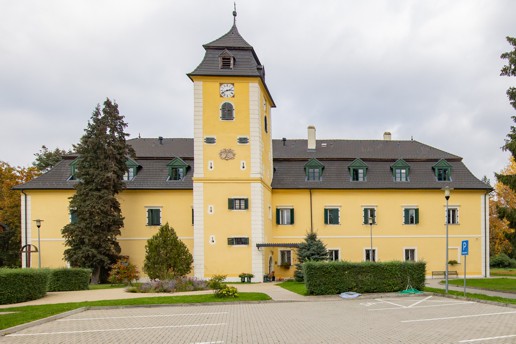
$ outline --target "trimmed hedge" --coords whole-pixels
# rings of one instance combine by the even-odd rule
[[[305,282],[308,293],[314,295],[328,295],[337,294],[350,291],[362,293],[394,292],[404,290],[409,283],[414,288],[422,290],[425,282],[425,278],[426,262],[394,262],[363,262],[359,263],[341,262],[308,262],[303,264],[305,278]]]
[[[49,274],[48,291],[54,292],[57,291],[66,291],[85,290],[89,289],[89,283],[91,275],[91,270],[82,268],[62,268],[58,269],[51,269],[47,270]]]
[[[38,299],[45,296],[47,289],[48,277],[49,279],[48,271],[32,269],[4,269],[0,269],[0,304],[9,304],[23,302]]]

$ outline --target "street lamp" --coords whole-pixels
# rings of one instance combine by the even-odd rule
[[[370,253],[369,255],[370,261],[373,261],[373,247],[372,232],[373,218],[370,213],[368,220],[370,227]]]
[[[41,223],[44,221],[40,219],[37,219],[33,221],[35,222],[38,229],[38,268],[41,268],[41,253],[40,236],[40,231]]]
[[[451,189],[447,186],[443,189],[445,193],[446,205],[446,214],[445,218],[446,224],[446,246],[445,277],[445,292],[447,295],[448,291],[448,263],[449,259],[448,254],[449,249],[448,246],[448,242],[449,234],[448,236],[449,216],[449,212],[448,203],[450,196],[450,191]]]

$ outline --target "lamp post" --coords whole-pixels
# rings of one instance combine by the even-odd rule
[[[370,253],[369,255],[370,261],[373,261],[373,247],[372,232],[373,218],[370,213],[368,220],[370,227]]]
[[[449,235],[448,234],[449,216],[449,212],[448,203],[450,196],[450,189],[447,185],[444,189],[446,202],[446,214],[445,218],[446,224],[446,246],[445,277],[445,292],[447,295],[448,291],[448,260],[449,262],[448,251],[449,251],[448,244]]]
[[[40,236],[40,231],[41,223],[44,221],[40,219],[37,219],[33,221],[35,222],[38,229],[38,268],[41,268],[41,253]]]

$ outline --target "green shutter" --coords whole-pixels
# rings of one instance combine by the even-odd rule
[[[415,210],[415,224],[418,224],[419,222],[419,210],[417,207]]]
[[[404,209],[404,224],[409,224],[409,218],[410,214],[409,216],[410,209]]]
[[[325,224],[329,224],[329,209],[324,209],[324,222]]]
[[[234,204],[233,199],[229,198],[228,199],[228,209],[234,209]]]
[[[363,224],[368,224],[368,208],[364,208],[363,211]]]
[[[152,214],[151,213],[151,209],[147,209],[147,225],[149,225],[150,227],[151,223],[151,218]]]
[[[292,209],[294,208],[290,209],[291,220],[291,224],[294,224],[294,209]]]
[[[245,200],[245,209],[248,209],[249,204],[248,206],[248,204],[249,202],[247,198]]]
[[[276,210],[276,224],[280,224],[280,210],[278,207]]]
[[[77,217],[77,212],[78,211],[74,210],[70,212],[70,222],[73,224],[77,223],[78,218]]]

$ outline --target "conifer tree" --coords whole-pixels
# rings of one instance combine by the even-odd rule
[[[501,71],[501,76],[516,76],[516,38],[510,37],[506,37],[507,40],[514,50],[501,54],[501,58],[507,60],[507,65],[504,66]],[[512,125],[504,145],[502,149],[511,153],[513,158],[516,158],[516,127]],[[516,209],[514,208],[507,207],[500,210],[500,217],[509,221],[509,227],[516,228]],[[514,191],[516,191],[516,174],[512,174],[496,174],[498,181],[508,186]],[[506,93],[513,108],[516,109],[516,87],[509,87]],[[510,239],[513,247],[513,258],[516,258],[516,235],[512,234]],[[516,121],[516,116],[512,115],[511,117],[515,123]]]
[[[302,263],[309,261],[323,261],[328,259],[328,252],[325,245],[321,240],[317,238],[317,234],[313,232],[306,234],[304,242],[300,244],[297,251],[298,261],[294,275],[296,281],[300,282],[304,281],[304,276],[302,268]]]
[[[192,271],[193,258],[187,247],[178,237],[174,229],[167,223],[160,227],[159,232],[147,241],[145,261],[143,271],[152,279],[157,279],[161,280],[184,276]]]
[[[123,175],[126,171],[126,161],[128,156],[134,156],[134,151],[126,142],[127,135],[124,131],[127,125],[124,121],[124,117],[118,113],[118,105],[106,99],[101,112],[100,104],[95,109],[79,144],[74,147],[79,156],[76,175],[78,182],[75,193],[70,202],[70,208],[76,215],[77,221],[67,225],[61,230],[67,247],[64,253],[65,260],[75,267],[91,268],[93,272],[92,283],[98,283],[101,270],[107,270],[117,259],[121,250],[117,238],[121,233],[123,222],[120,205],[115,196],[124,189]]]

